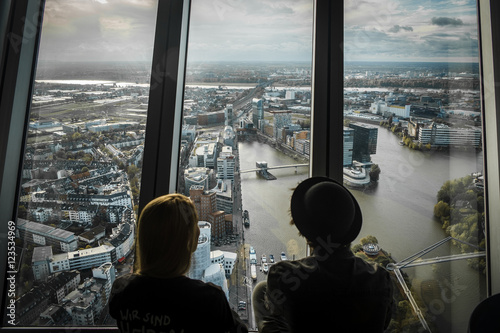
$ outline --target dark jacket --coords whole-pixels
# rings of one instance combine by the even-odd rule
[[[269,272],[266,296],[274,316],[283,316],[290,327],[290,332],[324,332],[326,327],[328,332],[383,332],[389,324],[392,313],[392,299],[393,286],[389,272],[377,265],[368,263],[352,254],[349,248],[340,248],[326,258],[316,255],[293,261],[283,261],[273,265]]]
[[[162,279],[130,274],[118,278],[114,283],[110,297],[109,308],[110,315],[117,320],[117,325],[121,332],[247,332],[247,328],[240,320],[236,313],[231,310],[225,295],[221,288],[212,284],[182,276],[168,279]]]

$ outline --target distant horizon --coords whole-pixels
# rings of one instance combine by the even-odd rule
[[[187,65],[191,64],[214,63],[312,63],[311,61],[299,60],[227,60],[208,60],[204,61],[199,60],[195,61],[191,61],[187,62]],[[357,63],[361,62],[366,63],[454,63],[475,64],[479,64],[479,62],[467,61],[439,61],[411,60],[345,60],[344,63]],[[46,63],[149,63],[152,61],[142,60],[41,60],[38,65]]]

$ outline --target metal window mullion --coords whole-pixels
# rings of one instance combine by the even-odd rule
[[[0,101],[0,237],[0,281],[6,281],[7,248],[8,222],[16,220],[21,175],[31,100],[32,89],[42,20],[43,0],[20,0],[11,2],[8,16],[2,15],[2,20],[8,19],[8,22],[3,21],[4,32],[1,56]],[[2,319],[5,311],[4,303],[7,284],[3,284],[2,293]]]
[[[313,68],[311,128],[311,176],[327,176],[342,182],[343,150],[343,41],[344,37],[343,24],[344,5],[342,1],[315,0],[315,8],[313,46]]]
[[[500,293],[500,211],[497,206],[500,201],[500,83],[500,21],[494,19],[494,15],[500,11],[500,3],[496,0],[478,0],[480,37],[481,85],[483,116],[483,134],[485,186],[485,204],[487,251],[487,276],[488,296]]]
[[[148,111],[140,196],[140,211],[151,200],[158,196],[175,191],[178,164],[178,154],[180,142],[180,135],[186,51],[190,4],[190,0],[175,0],[173,1],[159,1],[155,36]]]

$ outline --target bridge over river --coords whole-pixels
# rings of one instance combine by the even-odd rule
[[[276,177],[270,173],[269,174],[268,170],[277,169],[292,168],[296,168],[296,173],[298,167],[309,167],[309,163],[301,164],[295,164],[276,166],[268,166],[266,161],[260,161],[262,162],[257,161],[256,163],[256,167],[255,169],[251,169],[241,170],[240,173],[256,172],[268,180],[272,180],[276,179]]]

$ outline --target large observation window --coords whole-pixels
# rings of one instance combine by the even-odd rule
[[[197,206],[200,219],[211,224],[211,244],[212,256],[221,256],[226,264],[227,287],[230,304],[251,327],[255,327],[251,305],[251,292],[256,283],[266,279],[267,270],[275,262],[282,260],[282,255],[290,259],[303,257],[306,252],[305,240],[298,236],[296,228],[290,225],[289,209],[291,189],[308,176],[311,135],[311,94],[313,18],[313,0],[277,3],[264,1],[230,1],[221,3],[217,1],[196,0],[191,2],[191,9],[182,124],[182,138],[177,190],[191,197]],[[203,261],[204,247],[200,245],[195,255],[195,263]],[[197,268],[189,274],[195,278],[201,278],[204,270]]]
[[[359,255],[389,267],[394,273],[396,309],[389,329],[398,332],[422,327],[434,332],[452,332],[464,329],[475,305],[486,297],[485,222],[483,147],[477,17],[475,2],[452,3],[443,1],[427,2],[424,7],[413,1],[377,1],[367,2],[345,1],[344,102],[344,136],[350,140],[344,140],[344,183],[351,188],[362,209],[365,221],[359,237],[361,242],[352,249]],[[369,243],[375,243],[377,251],[366,251]]]
[[[45,4],[43,23],[30,112],[15,232],[15,260],[9,261],[8,273],[15,278],[10,281],[6,302],[14,306],[14,311],[8,311],[4,319],[7,326],[99,326],[112,325],[106,305],[114,278],[131,271],[133,259],[133,244],[138,206],[148,104],[149,87],[157,3],[153,1],[144,2],[66,1],[47,0]]]

